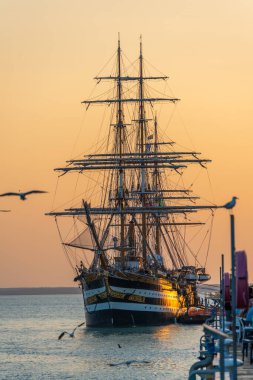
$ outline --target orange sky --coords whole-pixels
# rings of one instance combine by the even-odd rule
[[[240,199],[236,208],[236,247],[247,250],[251,282],[253,279],[252,233],[253,219],[252,184],[253,160],[252,156],[253,140],[253,109],[251,105],[253,82],[253,1],[158,0],[120,1],[113,0],[92,2],[81,0],[70,1],[62,0],[0,0],[1,53],[0,66],[1,85],[0,89],[1,111],[1,192],[40,188],[51,192],[39,197],[34,196],[27,202],[4,198],[0,198],[0,209],[9,208],[13,212],[0,214],[1,231],[0,278],[0,287],[37,286],[63,286],[72,285],[72,271],[63,255],[54,221],[43,214],[51,209],[57,177],[52,168],[65,164],[65,160],[85,150],[98,134],[98,126],[94,122],[88,125],[84,123],[84,109],[79,103],[89,95],[94,85],[92,79],[115,51],[118,30],[121,34],[122,48],[131,61],[137,58],[139,34],[143,34],[144,54],[160,71],[171,76],[169,84],[181,101],[179,106],[183,121],[195,147],[213,161],[209,171],[216,203],[223,204],[236,194]],[[230,267],[229,215],[221,209],[216,216],[208,267],[215,283],[219,277],[220,254],[225,253],[226,269]],[[61,185],[60,202],[70,199],[69,189]],[[177,138],[185,132],[184,127],[174,133]]]

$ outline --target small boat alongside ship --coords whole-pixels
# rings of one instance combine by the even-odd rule
[[[173,141],[163,139],[159,129],[159,121],[154,109],[157,103],[175,104],[180,100],[174,97],[150,95],[150,87],[146,86],[147,82],[165,81],[169,78],[163,75],[151,76],[146,74],[141,41],[138,62],[138,72],[134,75],[125,73],[121,48],[119,40],[116,55],[116,69],[113,74],[96,77],[97,82],[109,81],[113,82],[114,94],[111,98],[86,100],[82,102],[88,108],[92,105],[100,104],[111,105],[112,113],[107,146],[104,150],[68,161],[66,166],[54,169],[62,174],[100,172],[102,177],[101,195],[95,205],[84,196],[79,203],[61,211],[53,211],[48,214],[57,218],[68,218],[81,226],[82,230],[70,240],[63,240],[65,250],[75,250],[79,252],[75,259],[75,280],[82,288],[86,322],[87,326],[159,325],[174,322],[175,318],[182,322],[194,315],[196,324],[202,322],[211,314],[200,307],[197,291],[197,285],[209,280],[210,276],[198,261],[197,254],[193,256],[195,265],[191,264],[187,255],[186,228],[202,226],[204,222],[194,221],[190,216],[205,210],[212,212],[212,204],[199,204],[197,196],[192,195],[192,189],[186,188],[171,180],[172,176],[181,176],[183,171],[190,165],[205,167],[210,160],[201,158],[200,153],[176,148]],[[88,265],[85,259],[86,254],[92,256]],[[128,90],[130,82],[135,90]]]

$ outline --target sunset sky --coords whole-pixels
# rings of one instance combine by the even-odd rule
[[[143,35],[144,57],[163,73],[170,77],[169,85],[175,95],[181,99],[178,110],[180,116],[167,134],[171,134],[191,149],[196,149],[212,160],[209,169],[211,191],[201,183],[195,187],[212,201],[222,205],[235,195],[240,198],[235,210],[236,230],[236,248],[247,250],[250,281],[253,281],[253,190],[253,114],[252,99],[253,77],[253,2],[249,0],[205,0],[136,0],[113,0],[101,1],[74,0],[0,0],[0,25],[1,53],[0,62],[1,138],[0,142],[1,178],[0,193],[37,188],[50,192],[39,196],[32,196],[26,203],[12,198],[0,198],[0,209],[11,209],[11,213],[0,213],[0,287],[57,286],[73,286],[73,273],[63,253],[54,221],[45,215],[55,204],[55,190],[58,176],[52,169],[63,165],[65,161],[85,151],[97,140],[100,126],[90,117],[85,121],[85,108],[79,103],[89,96],[94,86],[92,79],[115,52],[120,31],[122,48],[131,62],[138,57],[139,34]],[[207,267],[212,276],[212,283],[219,280],[220,254],[225,253],[226,271],[230,267],[229,214],[224,209],[216,213],[212,240]],[[58,204],[62,204],[72,197],[71,189],[62,182],[59,189]],[[181,127],[175,128],[180,117]],[[188,143],[184,139],[187,134]]]

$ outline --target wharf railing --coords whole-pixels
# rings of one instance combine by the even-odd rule
[[[231,343],[232,341],[228,335],[222,331],[207,324],[203,324],[203,330],[205,335],[202,336],[200,340],[200,361],[194,363],[190,369],[189,374],[188,380],[196,380],[198,375],[202,379],[215,379],[215,374],[219,372],[220,380],[225,380],[225,372],[229,372],[231,377],[231,369],[229,366],[225,366],[225,357],[226,353],[225,346],[225,340],[227,340],[227,343]],[[219,351],[219,366],[213,366],[214,355]],[[217,325],[217,318],[214,324]]]

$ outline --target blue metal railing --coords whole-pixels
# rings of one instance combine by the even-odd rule
[[[222,331],[215,328],[207,324],[203,324],[203,328],[205,335],[200,338],[200,358],[201,360],[193,364],[191,368],[190,368],[188,380],[196,380],[197,375],[201,377],[201,379],[206,379],[209,375],[208,379],[215,379],[215,373],[220,372],[220,379],[224,380],[225,371],[224,354],[224,340],[230,337]],[[218,348],[220,356],[219,366],[213,367],[213,362],[214,356],[217,351],[217,346],[215,346],[215,342],[218,340],[219,343]],[[214,324],[217,325],[217,320]]]

